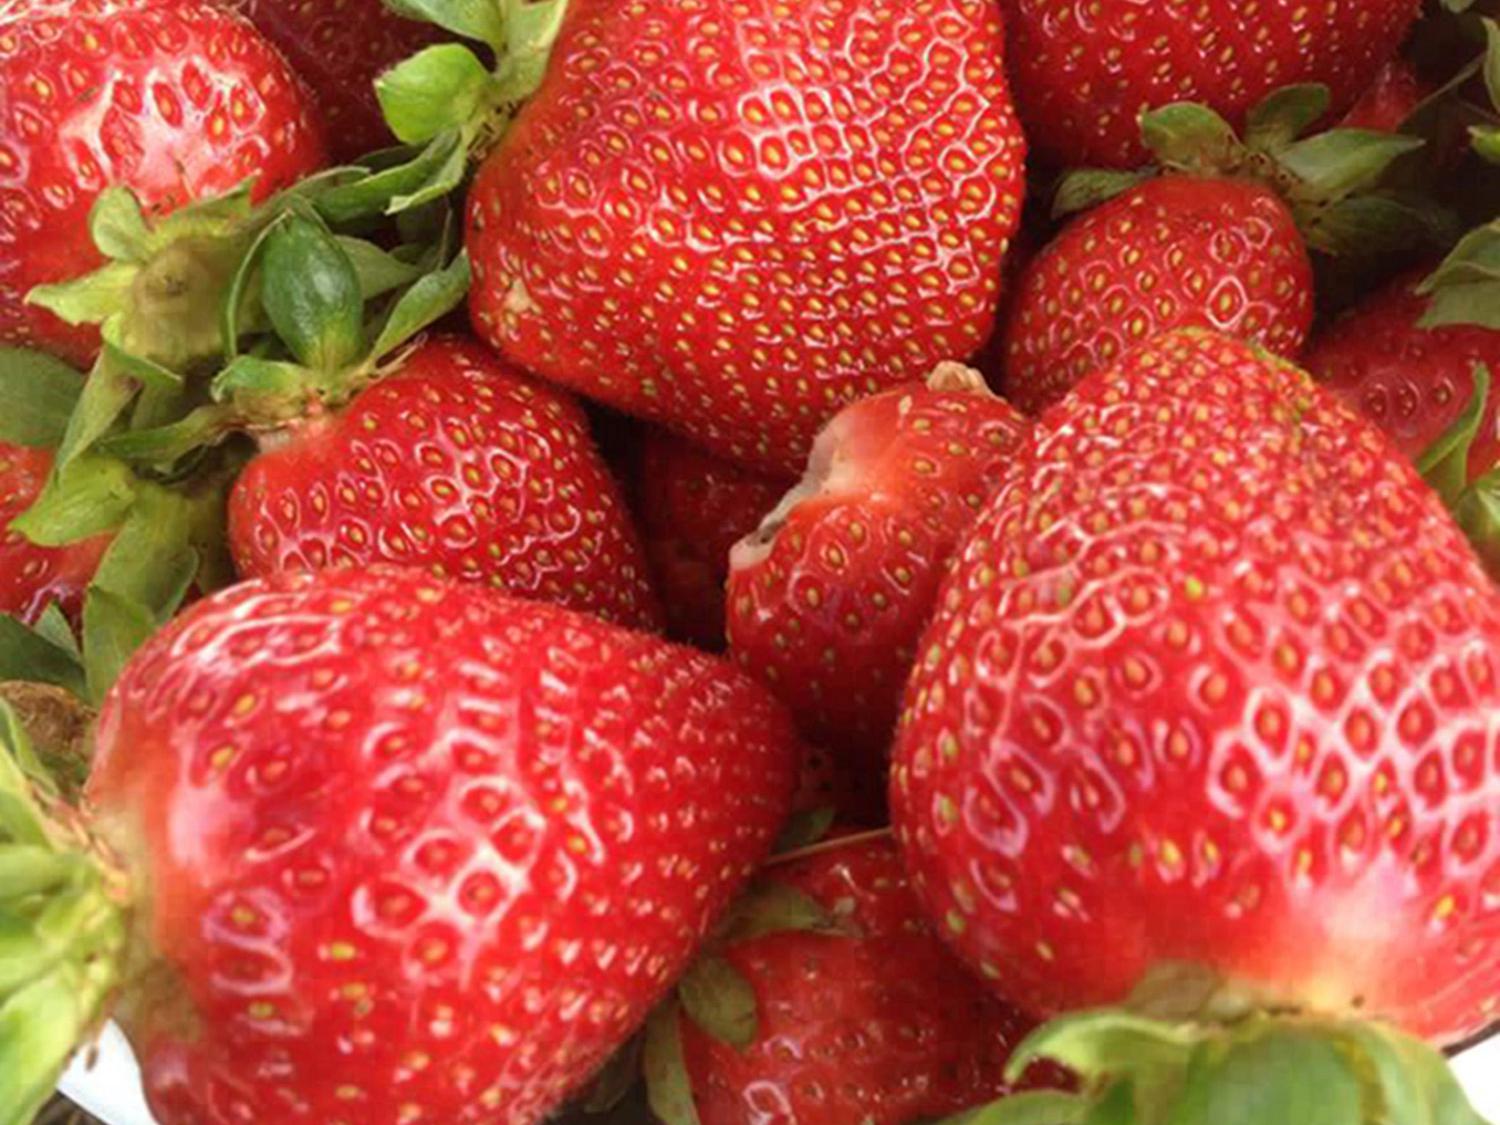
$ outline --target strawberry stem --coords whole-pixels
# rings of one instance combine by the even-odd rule
[[[47,1101],[75,1047],[100,1028],[120,981],[128,935],[127,889],[115,866],[91,840],[76,814],[62,802],[33,751],[29,737],[8,703],[0,703],[0,1125],[26,1125]]]

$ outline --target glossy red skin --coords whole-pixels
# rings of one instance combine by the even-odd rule
[[[324,165],[323,135],[304,90],[279,54],[243,19],[206,2],[192,0],[17,0],[0,19],[0,342],[45,349],[87,367],[99,345],[95,326],[71,326],[23,300],[32,287],[79,277],[103,264],[87,230],[90,208],[102,189],[123,184],[138,193],[150,215],[164,214],[196,199],[221,194],[254,175],[254,197],[263,198]]]
[[[156,967],[124,1000],[129,1032],[142,1060],[150,1103],[164,1125],[255,1122],[476,1123],[531,1125],[578,1085],[640,1024],[769,847],[789,804],[800,754],[788,719],[769,695],[721,661],[570,612],[394,567],[288,576],[240,585],[197,604],[137,654],[103,705],[88,796],[100,827],[130,860],[137,886],[150,889],[142,924]]]
[[[731,459],[796,474],[820,426],[846,402],[926,374],[936,361],[970,356],[989,336],[1000,291],[1000,262],[1020,216],[1024,147],[1003,74],[1004,32],[993,0],[817,0],[778,6],[763,0],[574,0],[544,83],[480,171],[470,195],[467,245],[475,266],[470,311],[477,332],[529,370],[636,415],[658,422]]]
[[[398,16],[378,0],[219,0],[240,10],[284,55],[311,90],[326,124],[330,150],[335,161],[345,162],[397,143],[384,121],[374,89],[375,79],[384,71],[425,48],[448,37],[435,25]]]
[[[801,932],[774,933],[730,946],[723,954],[753,986],[757,998],[758,1038],[742,1051],[721,1043],[684,1017],[681,1024],[685,1060],[702,1125],[899,1125],[954,1113],[991,1101],[1007,1092],[1002,1076],[1011,1050],[1032,1027],[1020,1012],[985,992],[931,930],[910,887],[896,847],[888,838],[853,844],[771,868],[763,878],[801,891],[858,931],[858,938]]]
[[[1012,75],[1022,119],[1033,142],[1059,165],[1127,168],[1149,163],[1137,123],[1142,110],[1190,100],[1212,107],[1238,127],[1249,110],[1275,89],[1298,83],[1322,83],[1330,88],[1334,113],[1351,106],[1396,51],[1420,10],[1422,0],[1264,0],[1250,5],[1238,0],[1203,0],[1190,4],[1135,0],[1088,3],[1078,0],[1002,0],[1011,39]]]
[[[1419,325],[1430,301],[1414,291],[1428,271],[1420,271],[1395,282],[1328,327],[1308,348],[1306,368],[1335,394],[1379,426],[1403,454],[1415,461],[1459,418],[1474,397],[1474,365],[1487,365],[1494,380],[1469,457],[1469,476],[1472,481],[1496,466],[1500,453],[1500,331],[1464,324],[1426,330]]]
[[[823,490],[797,504],[758,559],[741,552],[731,566],[727,631],[731,655],[743,667],[767,683],[790,708],[810,740],[838,752],[856,786],[883,794],[888,750],[904,685],[948,560],[990,493],[1013,471],[1032,424],[1001,399],[982,391],[936,391],[915,383],[846,407],[821,438],[813,462],[831,457],[831,471]]]
[[[395,563],[494,586],[510,593],[584,610],[621,624],[658,629],[662,619],[638,537],[617,485],[595,448],[583,411],[566,392],[523,378],[482,344],[447,336],[424,343],[404,361],[400,371],[366,388],[338,413],[305,421],[247,465],[230,494],[228,529],[231,549],[242,577],[264,577],[282,570]]]
[[[1386,64],[1340,122],[1341,127],[1367,129],[1386,132],[1397,132],[1430,91],[1406,59],[1396,57]]]
[[[1437,1042],[1454,1042],[1492,1022],[1500,995],[1500,767],[1491,750],[1500,736],[1500,596],[1437,499],[1375,431],[1292,368],[1270,364],[1246,344],[1210,334],[1172,333],[1090,380],[1047,416],[1034,465],[994,497],[955,564],[908,691],[890,794],[897,833],[927,908],[965,958],[1022,1007],[1042,1014],[1121,1001],[1149,968],[1168,960],[1200,962],[1275,1004],[1384,1018]]]
[[[1314,277],[1307,249],[1290,210],[1272,190],[1250,181],[1167,176],[1147,181],[1074,220],[1027,266],[1012,304],[1006,326],[1004,391],[1011,402],[1037,415],[1081,379],[1159,333],[1182,327],[1208,328],[1254,340],[1277,354],[1295,358],[1305,343],[1314,315]]]
[[[730,552],[735,543],[753,532],[795,481],[784,477],[769,476],[715,456],[658,427],[642,427],[638,440],[634,485],[634,502],[656,585],[664,604],[670,634],[713,652],[725,646],[725,602]]]
[[[56,603],[71,620],[79,619],[85,592],[112,537],[106,533],[60,548],[39,547],[18,532],[9,529],[10,522],[29,509],[44,487],[54,459],[50,451],[0,443],[0,612],[33,625],[49,604]]]

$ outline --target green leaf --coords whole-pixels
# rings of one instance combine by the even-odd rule
[[[1418,293],[1431,294],[1449,284],[1500,281],[1500,219],[1465,234],[1437,269],[1418,286]]]
[[[259,301],[260,270],[266,247],[277,224],[271,222],[259,231],[238,263],[225,290],[219,313],[220,347],[226,361],[232,361],[240,354],[239,341],[245,333],[264,321],[264,314]]]
[[[99,452],[135,465],[150,465],[165,471],[181,458],[201,448],[217,444],[237,428],[238,420],[235,411],[223,405],[216,404],[198,408],[176,422],[151,429],[133,431],[104,438],[96,445]]]
[[[836,809],[830,806],[794,812],[783,827],[772,852],[780,854],[801,849],[821,840],[826,836],[836,817]]]
[[[1314,211],[1303,223],[1306,239],[1312,248],[1337,257],[1370,257],[1402,251],[1433,249],[1450,244],[1456,232],[1452,231],[1452,216],[1429,201],[1416,202],[1390,193],[1350,195]]]
[[[115,316],[104,322],[101,328],[104,359],[118,371],[144,385],[164,390],[178,389],[185,381],[178,373],[133,349],[125,340],[126,322],[123,316]]]
[[[424,272],[414,264],[403,261],[370,242],[344,236],[337,236],[336,240],[355,270],[362,297],[367,301],[410,283]]]
[[[1279,164],[1299,179],[1307,193],[1319,200],[1330,201],[1339,199],[1375,184],[1397,158],[1426,144],[1421,138],[1373,130],[1357,129],[1333,129],[1294,143],[1281,150],[1278,156]]]
[[[501,57],[497,75],[497,87],[501,98],[512,103],[519,102],[534,93],[543,80],[552,50],[567,13],[569,0],[500,0],[506,14],[507,48]]]
[[[1470,130],[1471,142],[1474,149],[1483,159],[1492,164],[1500,164],[1500,126],[1472,126]]]
[[[1454,508],[1454,516],[1493,575],[1500,576],[1500,468],[1479,478],[1460,497]]]
[[[82,697],[86,689],[80,658],[72,652],[11,616],[0,614],[0,680],[14,680],[53,684]]]
[[[108,259],[143,264],[152,254],[152,236],[137,197],[127,187],[109,187],[98,196],[91,210],[89,221],[90,234],[97,249]]]
[[[1325,85],[1312,83],[1283,87],[1270,94],[1248,114],[1245,133],[1245,143],[1249,148],[1259,151],[1274,151],[1294,141],[1326,115],[1331,103],[1330,89]]]
[[[280,220],[266,241],[262,266],[261,303],[281,339],[302,364],[323,372],[336,371],[357,360],[363,351],[363,298],[355,267],[336,240],[320,223],[295,214]]]
[[[446,130],[468,131],[485,111],[492,97],[494,81],[489,69],[466,47],[456,42],[431,46],[380,75],[374,84],[384,116],[395,137],[409,144],[424,144]]]
[[[1470,450],[1480,428],[1491,387],[1491,374],[1486,366],[1479,364],[1473,370],[1473,391],[1463,412],[1416,461],[1416,468],[1451,509],[1468,485],[1468,466]]]
[[[669,1002],[658,1008],[647,1023],[643,1052],[643,1070],[647,1087],[649,1104],[658,1121],[665,1125],[700,1125],[692,1090],[684,1059],[681,1037],[680,1012],[677,1004]]]
[[[231,402],[246,412],[272,415],[298,409],[306,400],[313,384],[312,375],[307,369],[297,364],[262,359],[251,355],[240,355],[215,377],[211,390],[214,398],[221,402]]]
[[[52,973],[14,993],[0,1007],[0,1125],[27,1125],[51,1097],[85,1023],[76,988],[65,973]]]
[[[441,162],[434,165],[424,179],[413,185],[409,191],[391,198],[386,211],[393,214],[425,205],[443,198],[456,189],[463,181],[468,169],[468,141],[462,133],[443,133],[436,137],[428,147],[434,153],[442,155]]]
[[[71,624],[57,603],[52,602],[43,610],[34,627],[36,634],[76,660],[81,660],[81,656]],[[0,679],[12,678],[0,675]]]
[[[757,885],[736,904],[724,930],[725,944],[746,942],[768,934],[784,932],[809,932],[836,935],[844,934],[836,918],[820,904],[802,891],[787,884],[767,879]]]
[[[158,629],[156,618],[149,608],[133,600],[95,585],[88,590],[83,612],[84,662],[89,700],[96,704],[102,700],[131,656]]]
[[[83,388],[84,377],[68,365],[44,353],[18,348],[0,347],[0,442],[23,446],[53,448],[61,441]]]
[[[1326,1037],[1297,1028],[1276,1026],[1260,1035],[1223,1042],[1210,1039],[1195,1051],[1168,1125],[1271,1125],[1275,1123],[1316,1122],[1320,1125],[1364,1125],[1367,1119],[1362,1111],[1362,1089],[1350,1066]]]
[[[1008,1096],[988,1105],[941,1119],[933,1125],[1075,1125],[1082,1122],[1088,1109],[1088,1102],[1080,1097],[1053,1091],[1035,1091]]]
[[[1118,171],[1086,169],[1067,173],[1059,183],[1052,207],[1053,218],[1059,218],[1090,209],[1152,178],[1151,171]]]
[[[752,984],[723,957],[704,955],[696,961],[678,983],[678,994],[685,1014],[707,1034],[731,1046],[743,1049],[754,1043],[758,1033],[756,997]]]
[[[387,6],[398,13],[414,19],[432,23],[465,38],[479,40],[494,48],[497,54],[503,51],[506,41],[506,29],[501,3],[496,0],[386,0]]]
[[[467,253],[460,253],[446,268],[427,275],[416,282],[401,296],[381,330],[371,353],[377,359],[384,357],[460,304],[467,293],[470,281],[470,269]]]
[[[312,201],[318,212],[330,224],[345,224],[381,215],[395,209],[393,201],[419,192],[444,170],[457,154],[459,170],[450,187],[456,185],[462,177],[467,158],[467,148],[460,132],[441,134],[418,153],[405,148],[407,159],[393,166],[376,169],[363,177],[319,195]]]
[[[10,901],[46,892],[66,882],[75,870],[75,860],[50,848],[18,844],[0,844],[0,901]],[[0,913],[0,928],[7,917]],[[0,961],[6,954],[0,950]]]
[[[101,560],[93,580],[94,587],[104,589],[149,610],[158,624],[163,624],[175,612],[192,583],[197,567],[197,556],[191,544],[194,530],[190,502],[159,487],[151,486],[141,491],[138,501]]]
[[[1483,72],[1486,86],[1492,106],[1500,111],[1500,22],[1485,17],[1482,21],[1486,37],[1486,49]]]
[[[1488,282],[1447,284],[1436,291],[1428,310],[1420,322],[1420,327],[1433,328],[1457,324],[1475,325],[1494,330],[1500,330],[1500,280]]]
[[[7,703],[0,700],[0,838],[19,844],[52,849],[53,845],[44,820],[33,799],[32,778],[28,768],[35,760],[29,739],[13,708]]]
[[[1242,147],[1233,129],[1226,120],[1207,107],[1191,102],[1179,102],[1142,114],[1141,125],[1143,140],[1162,166],[1192,172],[1213,172],[1223,166]]]
[[[11,527],[39,545],[52,547],[63,546],[115,528],[124,518],[136,496],[137,481],[130,469],[118,460],[88,453],[54,473],[31,508],[11,522]]]
[[[1042,1058],[1053,1060],[1085,1076],[1125,1072],[1148,1066],[1171,1066],[1184,1064],[1196,1042],[1196,1033],[1190,1028],[1136,1016],[1122,1009],[1103,1009],[1062,1016],[1036,1030],[1014,1050],[1006,1071],[1007,1081],[1018,1082],[1031,1065]]]
[[[127,307],[131,287],[140,269],[132,263],[111,262],[91,273],[71,281],[37,286],[28,293],[26,302],[46,309],[70,325],[99,324]]]

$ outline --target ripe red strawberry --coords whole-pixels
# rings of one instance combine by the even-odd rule
[[[1420,324],[1430,300],[1416,291],[1424,272],[1401,278],[1328,327],[1314,341],[1306,356],[1306,368],[1331,391],[1383,429],[1400,451],[1415,462],[1463,413],[1474,395],[1474,366],[1484,364],[1500,380],[1500,331],[1474,325],[1450,325],[1426,330]],[[1500,462],[1500,421],[1497,416],[1500,382],[1493,383],[1469,456],[1469,480],[1477,479]]]
[[[725,594],[731,549],[739,540],[752,533],[792,484],[791,480],[766,475],[722,459],[656,427],[643,427],[639,433],[634,472],[634,503],[655,581],[664,603],[671,634],[713,651],[724,646]]]
[[[81,610],[85,593],[112,536],[98,535],[64,547],[40,547],[9,527],[11,521],[28,509],[39,495],[54,462],[50,451],[0,443],[0,612],[32,625],[48,606],[55,603],[75,622]]]
[[[718,660],[576,614],[398,568],[373,568],[251,582],[199,602],[138,653],[101,710],[96,763],[87,792],[94,825],[125,866],[113,894],[137,896],[120,1012],[141,1060],[150,1102],[163,1124],[246,1121],[507,1123],[538,1122],[640,1024],[769,847],[791,796],[799,751],[788,720],[767,693]],[[56,1016],[47,1044],[95,1019],[92,994]],[[88,981],[106,995],[121,966],[120,930],[109,958],[87,961]],[[51,1058],[25,1057],[26,1067],[44,1069]]]
[[[312,91],[326,124],[330,149],[335,160],[345,162],[396,143],[383,119],[375,93],[374,80],[381,72],[443,38],[441,32],[430,24],[398,15],[378,0],[219,0],[239,9],[286,57]]]
[[[229,543],[242,577],[261,577],[287,570],[393,562],[494,586],[515,595],[555,602],[632,626],[657,627],[661,615],[638,538],[616,483],[595,449],[583,411],[566,393],[519,377],[507,364],[477,342],[449,336],[424,343],[402,361],[398,371],[361,391],[342,409],[292,422],[246,468],[230,493]]]
[[[842,752],[856,783],[879,794],[885,787],[885,757],[905,680],[949,557],[988,495],[1012,470],[1032,427],[1012,407],[989,393],[977,373],[952,364],[940,366],[928,385],[914,384],[867,399],[843,410],[818,437],[805,478],[732,554],[727,632],[733,658],[772,687],[791,708],[811,740]]]
[[[1169,175],[1144,182],[1075,219],[1027,267],[1012,303],[1006,328],[1004,391],[1008,398],[1025,411],[1037,414],[1063,396],[1072,385],[1144,341],[1178,326],[1212,328],[1252,340],[1283,356],[1295,357],[1304,345],[1314,314],[1313,273],[1308,251],[1291,212],[1274,191],[1250,180]]]
[[[679,1033],[684,1069],[673,1077],[688,1084],[700,1125],[743,1125],[747,1122],[807,1125],[897,1125],[956,1112],[1004,1093],[1003,1072],[1010,1050],[1030,1028],[1030,1021],[1009,1005],[986,993],[930,929],[889,837],[823,844],[805,857],[771,866],[735,910],[723,940],[692,969],[682,995],[685,1012],[669,1014],[657,1034]],[[754,1008],[725,1004],[726,977]],[[662,1075],[649,1073],[655,1102],[668,1095]],[[689,1118],[658,1113],[670,1125]]]
[[[1072,0],[1005,0],[1017,101],[1029,135],[1045,153],[1061,164],[1130,168],[1146,160],[1136,124],[1141,111],[1180,101],[1203,102],[1239,126],[1250,108],[1276,88],[1299,83],[1321,83],[1330,88],[1335,113],[1352,105],[1394,53],[1420,10],[1420,0],[1268,0],[1251,6],[1232,0],[1210,0],[1192,5],[1125,3],[1080,6]]]
[[[1397,131],[1430,92],[1410,63],[1398,56],[1387,63],[1340,121],[1341,127],[1366,129],[1390,132]]]
[[[70,325],[24,300],[33,286],[79,278],[103,263],[87,225],[91,205],[103,189],[120,184],[135,191],[150,214],[164,214],[194,200],[223,193],[254,176],[254,197],[262,198],[322,166],[324,144],[305,92],[278,53],[242,18],[206,2],[191,0],[19,0],[9,5],[0,27],[0,250],[0,342],[40,347],[86,367],[99,345],[96,327]]]
[[[1355,1035],[1343,1017],[1378,1017],[1441,1043],[1459,1040],[1492,1022],[1500,995],[1496,739],[1500,734],[1500,596],[1440,503],[1375,430],[1292,368],[1243,343],[1207,332],[1166,335],[1082,385],[1052,413],[1031,461],[982,514],[950,577],[911,683],[893,771],[892,812],[917,888],[957,949],[1021,1006],[1042,1013],[1119,1001],[1154,971],[1153,1011],[1198,1015],[1219,1034],[1238,1035],[1209,1017],[1238,1003],[1301,1011],[1336,1038]],[[1293,1034],[1297,1026],[1240,1021],[1239,1031]]]
[[[735,460],[795,473],[822,423],[849,401],[925,374],[936,361],[973,354],[990,334],[999,293],[1000,264],[1020,210],[1024,145],[1005,84],[1001,14],[988,0],[820,0],[781,6],[724,0],[579,0],[570,6],[545,81],[480,170],[469,198],[468,246],[476,271],[470,306],[476,330],[522,366],[637,415],[658,421]]]

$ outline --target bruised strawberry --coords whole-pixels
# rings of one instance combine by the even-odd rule
[[[104,260],[90,236],[88,213],[101,191],[117,185],[133,190],[149,213],[158,216],[205,197],[219,195],[252,178],[254,198],[264,198],[323,165],[323,136],[304,90],[275,49],[240,16],[199,0],[20,0],[7,6],[0,28],[0,212],[0,342],[36,346],[87,367],[99,345],[97,329],[70,324],[25,300],[37,285],[71,280],[96,269]]]
[[[1001,13],[989,0],[818,0],[796,5],[747,7],[736,0],[574,0],[553,49],[546,78],[481,168],[469,197],[468,246],[476,271],[470,306],[476,331],[527,370],[678,431],[723,456],[778,471],[797,472],[823,422],[854,399],[924,375],[940,360],[971,355],[990,335],[999,294],[1000,264],[1021,209],[1024,143],[1008,98]]]
[[[1211,328],[1253,341],[1278,354],[1295,358],[1305,342],[1314,314],[1313,272],[1306,245],[1291,211],[1272,189],[1245,179],[1169,175],[1142,183],[1077,218],[1033,260],[1022,277],[1011,307],[1005,338],[1004,394],[1019,407],[1035,415],[1062,397],[1074,383],[1158,334],[1179,327]]]
[[[662,597],[671,634],[712,651],[724,647],[725,595],[731,549],[739,540],[752,533],[793,482],[763,474],[712,455],[662,429],[643,427],[639,433],[634,472],[634,501],[656,585]]]
[[[1249,110],[1275,89],[1293,84],[1318,83],[1329,87],[1335,113],[1350,107],[1394,54],[1421,9],[1420,0],[1269,0],[1249,5],[1236,0],[1207,0],[1189,5],[1162,3],[1113,3],[1081,5],[1072,0],[1003,0],[1011,40],[1012,74],[1023,122],[1040,148],[1061,165],[1130,168],[1146,160],[1136,123],[1142,111],[1182,101],[1201,102],[1239,126]]]
[[[1459,418],[1475,395],[1475,366],[1484,365],[1500,380],[1500,331],[1468,323],[1426,328],[1420,324],[1431,302],[1417,290],[1424,273],[1403,277],[1328,327],[1315,340],[1306,357],[1306,366],[1327,388],[1382,429],[1404,455],[1416,462]],[[1472,482],[1495,467],[1500,457],[1500,422],[1497,418],[1497,392],[1493,383],[1469,451],[1468,476]]]
[[[396,143],[384,121],[375,92],[375,79],[382,71],[440,39],[440,32],[429,23],[400,16],[378,0],[219,0],[238,8],[285,56],[312,91],[326,125],[331,154],[336,161],[348,161]]]
[[[768,848],[789,805],[799,753],[788,719],[765,692],[721,661],[580,615],[402,568],[282,576],[245,584],[200,602],[140,650],[99,716],[98,756],[87,794],[95,825],[122,858],[137,911],[121,1013],[142,1064],[149,1099],[163,1125],[213,1121],[483,1122],[531,1125],[576,1087],[642,1022]]]
[[[12,521],[28,509],[40,494],[53,464],[53,454],[47,450],[0,443],[0,612],[32,625],[49,605],[55,604],[75,623],[82,609],[85,592],[112,537],[107,534],[93,536],[63,547],[40,547],[9,526]]]
[[[950,554],[994,487],[1006,478],[1029,437],[1030,424],[1009,405],[990,394],[977,373],[955,364],[940,365],[927,385],[914,384],[867,399],[843,410],[820,434],[803,481],[789,493],[757,532],[736,547],[730,562],[728,637],[733,658],[768,684],[791,708],[811,740],[839,751],[857,785],[880,794],[885,784],[885,757],[905,680]]]
[[[890,838],[836,840],[768,868],[734,911],[724,936],[695,965],[679,990],[681,1008],[656,1019],[652,1031],[658,1051],[663,1037],[679,1035],[682,1066],[678,1072],[647,1069],[658,1117],[669,1125],[692,1119],[663,1109],[670,1104],[669,1080],[687,1086],[700,1125],[795,1122],[799,1125],[900,1125],[962,1110],[1005,1092],[1004,1071],[1009,1052],[1032,1025],[1020,1012],[984,991],[929,928]]]
[[[1148,977],[1142,1011],[1201,1021],[1206,1036],[1313,1034],[1346,1040],[1353,1070],[1372,1049],[1344,1020],[1371,1016],[1444,1044],[1488,1025],[1500,994],[1494,880],[1500,865],[1493,744],[1500,735],[1500,595],[1435,497],[1376,431],[1297,371],[1246,344],[1208,332],[1170,333],[1087,381],[1050,413],[1033,457],[981,515],[950,576],[908,691],[891,786],[896,829],[927,907],[965,959],[1023,1007],[1043,1013],[1120,1002]],[[1306,1016],[1299,1027],[1244,1019],[1256,1007]],[[1184,1066],[1197,1032],[1173,1040]]]
[[[398,563],[595,613],[623,624],[656,628],[661,616],[638,539],[616,484],[593,445],[585,415],[565,392],[522,378],[483,345],[451,336],[424,343],[402,360],[398,370],[361,391],[334,413],[312,414],[276,434],[236,481],[229,504],[229,540],[239,571],[245,577],[262,577],[285,570]]]

